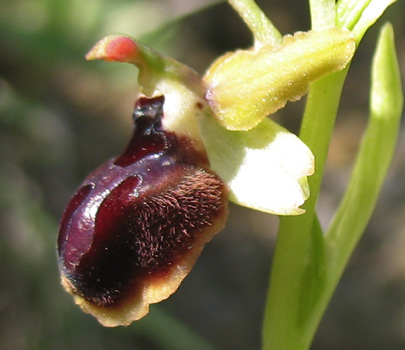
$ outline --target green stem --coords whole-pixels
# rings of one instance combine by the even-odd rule
[[[325,77],[312,85],[309,92],[301,129],[300,138],[311,148],[316,160],[316,173],[308,179],[311,195],[303,207],[307,211],[303,216],[281,218],[279,231],[273,264],[263,326],[263,350],[279,349],[286,350],[304,350],[308,348],[318,325],[321,316],[315,312],[314,306],[319,298],[318,294],[325,280],[325,247],[323,235],[316,214],[316,205],[323,177],[325,163],[334,126],[342,88],[348,69]],[[335,2],[328,0],[310,0],[313,30],[335,24]]]
[[[316,160],[316,173],[308,179],[312,195],[304,206],[306,214],[295,217],[281,217],[280,225],[270,282],[270,287],[265,312],[263,332],[263,349],[302,350],[308,348],[318,324],[320,316],[312,314],[312,303],[316,302],[316,295],[310,292],[319,290],[319,286],[324,280],[322,268],[316,268],[323,265],[321,261],[311,261],[324,257],[324,242],[317,222],[315,208],[323,176],[324,167],[340,98],[340,94],[347,70],[326,77],[312,85],[309,93],[300,136],[305,143],[311,148]],[[315,273],[315,278],[308,278],[308,273]],[[320,254],[310,254],[312,250],[320,251]]]
[[[254,35],[255,41],[255,45],[260,45],[269,44],[273,46],[278,46],[282,41],[282,36],[275,26],[272,23],[261,10],[255,2],[254,0],[228,0],[231,6],[235,9],[242,18],[251,31]]]
[[[352,252],[361,236],[373,210],[395,148],[403,100],[398,64],[396,60],[392,30],[391,26],[386,26],[381,34],[373,65],[372,79],[371,118],[360,149],[352,177],[343,201],[327,234],[323,235],[316,217],[315,207],[322,179],[323,171],[341,89],[347,71],[328,77],[313,85],[309,97],[300,137],[311,147],[317,161],[317,170],[315,175],[310,178],[311,196],[305,206],[306,214],[300,217],[282,218],[276,249],[264,325],[264,349],[301,350],[308,349],[323,314]]]
[[[336,21],[336,7],[335,0],[310,0],[311,15],[312,29],[321,29],[327,27],[334,26]]]

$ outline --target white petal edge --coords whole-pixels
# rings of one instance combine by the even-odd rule
[[[306,177],[312,175],[314,171],[314,158],[312,152],[298,137],[276,123],[269,119],[265,119],[256,127],[248,131],[230,131],[217,124],[211,116],[203,116],[200,125],[203,140],[206,147],[211,167],[227,184],[230,190],[230,198],[234,203],[257,210],[278,215],[298,215],[305,212],[300,207],[309,196],[309,189]]]

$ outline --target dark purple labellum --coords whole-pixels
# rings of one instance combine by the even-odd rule
[[[227,191],[221,179],[208,169],[205,155],[197,154],[193,155],[189,147],[184,151],[185,140],[179,140],[174,133],[163,130],[162,124],[164,96],[152,98],[140,98],[136,103],[134,115],[134,135],[123,154],[106,163],[89,175],[67,206],[61,223],[58,240],[58,253],[63,285],[86,311],[94,314],[100,319],[100,308],[110,317],[119,319],[116,323],[103,320],[99,321],[109,325],[124,324],[141,317],[147,312],[148,304],[162,300],[173,293],[192,266],[204,245],[223,227],[227,214]],[[121,315],[128,312],[134,313],[129,317]],[[139,312],[132,312],[130,308],[139,308]],[[110,316],[106,310],[112,310]]]

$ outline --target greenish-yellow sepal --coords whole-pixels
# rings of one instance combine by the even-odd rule
[[[242,50],[226,54],[217,60],[206,73],[204,80],[207,85],[207,99],[219,122],[229,130],[248,130],[254,127],[268,115],[273,113],[284,106],[288,101],[295,101],[301,98],[307,91],[310,83],[326,75],[343,69],[351,59],[355,50],[355,43],[351,33],[347,30],[339,28],[330,28],[322,30],[297,33],[293,36],[286,36],[282,45],[275,47],[266,44],[258,50]]]

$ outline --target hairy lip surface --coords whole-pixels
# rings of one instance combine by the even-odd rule
[[[192,148],[183,149],[188,143],[177,139],[175,134],[162,130],[162,122],[164,97],[158,97],[151,99],[141,98],[137,103],[134,115],[134,136],[121,156],[107,162],[89,175],[68,205],[61,223],[58,240],[59,263],[64,287],[75,296],[76,301],[87,312],[93,313],[101,322],[110,325],[125,324],[146,314],[150,303],[165,299],[176,290],[191,268],[206,242],[222,229],[227,215],[227,189],[221,179],[206,167],[206,157],[198,154],[194,157]],[[100,320],[99,315],[110,309],[114,315],[120,309],[124,313],[135,307],[141,310],[123,321],[113,322]]]

